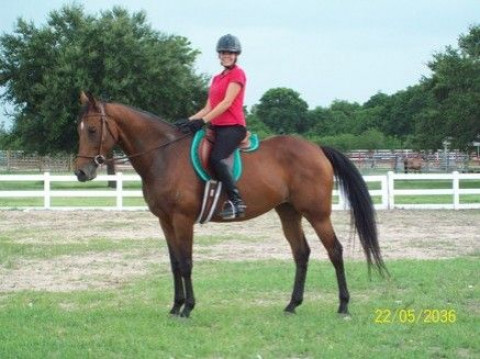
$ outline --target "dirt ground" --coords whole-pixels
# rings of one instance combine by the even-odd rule
[[[118,250],[82,251],[78,254],[60,254],[40,259],[21,254],[10,256],[0,264],[0,293],[24,290],[65,291],[113,287],[154,271],[162,275],[170,275],[169,262],[165,241],[155,217],[146,211],[134,212],[83,211],[74,212],[52,211],[0,211],[0,241],[6,244],[23,244],[27,246],[55,246],[63,248],[71,244],[82,244],[86,246],[98,240],[114,243],[118,241]],[[480,211],[473,210],[463,211],[394,211],[377,211],[380,244],[385,261],[403,258],[436,259],[470,255],[480,256]],[[279,220],[274,211],[263,216],[246,222],[222,224],[211,223],[195,227],[194,262],[209,260],[226,260],[291,259],[290,249],[282,233]],[[337,235],[344,247],[345,260],[365,260],[358,238],[351,232],[349,214],[343,211],[333,212],[333,220]],[[312,250],[312,259],[327,259],[326,252],[308,223],[305,223],[305,233]],[[122,241],[135,241],[135,245],[122,246]]]

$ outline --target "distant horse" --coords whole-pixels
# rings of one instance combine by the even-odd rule
[[[351,206],[352,218],[366,256],[369,269],[374,264],[381,275],[388,274],[382,259],[377,237],[377,231],[373,206],[366,184],[355,166],[341,153],[331,148],[317,146],[298,137],[290,136],[275,136],[261,142],[260,150],[243,154],[243,174],[237,183],[247,206],[246,216],[241,220],[248,220],[275,209],[281,220],[283,231],[290,245],[296,266],[296,272],[291,299],[284,311],[293,313],[303,300],[304,287],[310,251],[302,227],[303,216],[310,223],[321,240],[335,269],[339,293],[339,313],[347,314],[349,298],[343,260],[342,247],[335,234],[331,220],[332,193],[335,175]],[[192,266],[193,227],[200,210],[204,184],[195,173],[190,162],[189,154],[192,137],[181,133],[176,127],[151,114],[117,103],[101,103],[91,96],[82,93],[81,99],[83,104],[78,123],[79,145],[75,173],[79,181],[88,181],[96,177],[97,168],[107,161],[105,157],[116,143],[120,146],[141,178],[144,197],[152,213],[157,216],[165,236],[170,258],[174,284],[174,300],[170,314],[188,317],[195,305],[195,300],[191,276]],[[223,222],[219,215],[214,215],[212,221]]]
[[[410,158],[406,157],[404,160],[404,173],[409,173],[409,171],[416,172],[421,172],[424,164],[424,160],[422,157],[418,157]]]

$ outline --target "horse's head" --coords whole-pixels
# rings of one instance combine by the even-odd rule
[[[79,151],[77,157],[75,174],[79,181],[83,182],[94,179],[96,176],[97,169],[101,164],[105,163],[107,155],[111,150],[117,141],[118,136],[116,126],[109,118],[105,111],[105,106],[102,102],[96,101],[90,93],[86,94],[82,92],[80,99],[83,105],[78,121],[79,147]]]

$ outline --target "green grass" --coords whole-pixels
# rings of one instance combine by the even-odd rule
[[[392,277],[390,281],[382,280],[375,276],[369,282],[364,262],[349,262],[346,268],[352,297],[350,321],[336,315],[337,295],[333,267],[328,262],[311,261],[304,304],[298,309],[298,315],[284,315],[282,311],[289,298],[293,275],[293,266],[290,261],[216,262],[200,262],[195,265],[194,281],[198,304],[189,321],[172,318],[167,315],[172,299],[171,274],[156,272],[116,289],[54,293],[26,291],[0,294],[0,358],[75,358],[79,357],[110,358],[314,358],[326,357],[339,358],[406,358],[471,358],[480,356],[478,333],[480,310],[480,289],[477,257],[446,260],[423,261],[409,260],[388,262]],[[387,321],[379,314],[411,310],[418,318],[418,322]],[[430,310],[454,310],[455,316],[443,322],[428,322],[425,313]]]
[[[93,241],[69,243],[62,244],[49,242],[41,243],[19,243],[11,239],[12,237],[10,233],[0,235],[0,265],[6,266],[7,263],[13,263],[17,258],[26,259],[50,259],[64,255],[79,255],[91,252],[104,252],[118,250],[123,250],[128,254],[128,250],[139,249],[157,249],[158,245],[158,240],[156,237],[149,240],[136,241],[135,239],[125,239],[113,241],[107,238],[97,238]],[[34,232],[31,236],[35,236]]]

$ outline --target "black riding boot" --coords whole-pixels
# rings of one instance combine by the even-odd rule
[[[235,184],[235,182],[227,164],[222,160],[214,164],[214,168],[215,174],[218,180],[221,181],[225,189],[225,191],[229,200],[224,203],[222,210],[219,214],[224,220],[239,218],[245,216],[246,207]]]
[[[224,220],[239,218],[244,217],[246,209],[246,205],[240,196],[238,189],[235,188],[232,193],[232,194],[228,196],[229,200],[224,203],[222,210],[219,214]]]

